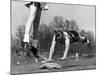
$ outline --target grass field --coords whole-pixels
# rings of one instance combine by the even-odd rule
[[[12,61],[11,59],[11,73],[14,74],[20,74],[27,73],[25,74],[31,73],[35,73],[48,72],[52,72],[67,71],[81,70],[85,70],[96,69],[96,57],[95,56],[91,58],[89,58],[79,57],[79,61],[75,61],[74,59],[64,59],[66,60],[55,59],[55,61],[52,61],[61,65],[62,65],[62,68],[58,69],[40,69],[40,66],[43,64],[39,63],[35,63],[35,61],[31,58],[28,57],[26,58],[27,57],[21,58],[21,56],[16,56],[12,54],[11,57]],[[20,62],[19,66],[16,62],[20,59],[21,59]],[[28,63],[24,63],[27,59]],[[47,57],[48,53],[46,52],[47,53],[43,53],[46,54]]]

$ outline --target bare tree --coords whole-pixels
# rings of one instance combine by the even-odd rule
[[[75,20],[71,20],[70,23],[70,25],[68,29],[71,30],[79,31],[79,30],[78,26]]]
[[[57,28],[64,28],[64,24],[63,17],[59,16],[55,16],[54,19],[51,24],[52,24],[52,25],[54,29]]]

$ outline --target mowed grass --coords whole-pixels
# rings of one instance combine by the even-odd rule
[[[48,69],[50,70],[46,69],[40,69],[40,66],[43,64],[39,62],[37,63],[34,61],[35,60],[29,57],[25,57],[19,56],[12,54],[11,57],[12,61],[11,59],[11,73],[14,74],[20,74],[27,73],[25,74],[30,73],[35,73],[48,72],[52,72],[63,71],[67,71],[82,70],[86,70],[95,69],[96,67],[96,57],[95,56],[91,58],[79,57],[79,61],[75,61],[74,59],[69,59],[61,60],[56,57],[55,57],[53,62],[57,63],[62,65],[62,68],[58,69]],[[50,52],[41,52],[41,54],[47,57],[48,57],[48,53]],[[20,61],[20,63],[18,66],[17,61]],[[28,61],[28,63],[25,63],[25,61]],[[69,55],[68,57],[70,57]]]

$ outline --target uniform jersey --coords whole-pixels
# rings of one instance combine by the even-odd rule
[[[66,32],[68,35],[68,39],[69,37],[70,43],[71,43],[79,41],[79,34],[75,31],[71,30],[73,31],[65,31],[64,32]],[[58,31],[58,32],[55,37],[55,41],[59,42],[61,44],[65,45],[65,40],[67,40],[65,35],[63,34],[63,31],[62,31]]]

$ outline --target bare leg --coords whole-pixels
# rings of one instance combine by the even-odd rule
[[[52,55],[53,55],[56,42],[55,39],[55,34],[52,41],[52,44],[50,50],[48,61],[51,61],[52,59]]]
[[[59,58],[62,59],[66,59],[68,53],[70,41],[69,38],[68,38],[66,33],[65,32],[66,37],[65,44],[65,49],[63,57]]]
[[[29,35],[32,23],[33,23],[33,21],[35,18],[36,11],[37,9],[34,5],[34,4],[30,6],[30,14],[28,20],[26,24],[25,31],[24,39],[23,40],[24,42],[28,42],[29,44]]]
[[[53,61],[52,56],[53,55],[56,42],[55,39],[55,35],[54,35],[51,46],[49,54],[49,57],[46,61],[42,61],[42,63],[45,63],[49,61]]]

